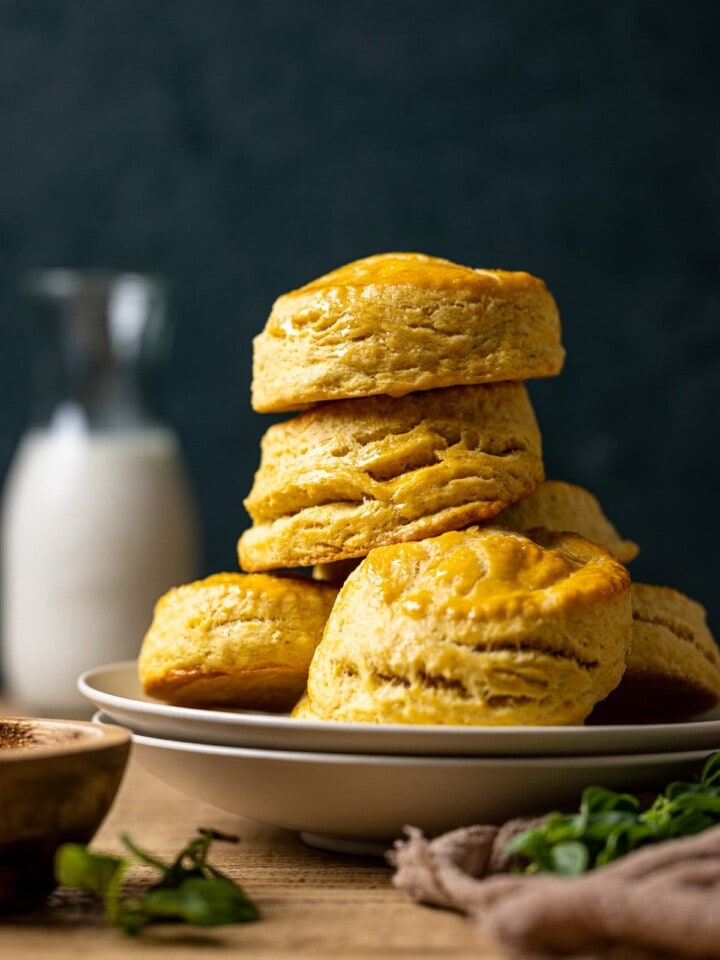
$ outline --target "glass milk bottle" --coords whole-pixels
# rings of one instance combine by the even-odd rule
[[[156,279],[141,275],[47,271],[34,274],[27,282],[37,314],[36,422],[21,439],[7,477],[2,506],[2,674],[9,697],[26,710],[52,716],[86,715],[91,707],[77,691],[77,677],[89,667],[136,657],[159,595],[197,575],[196,513],[176,434],[153,414],[149,393],[168,340],[163,288]]]

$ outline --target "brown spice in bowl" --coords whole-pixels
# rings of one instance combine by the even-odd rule
[[[79,739],[82,735],[80,731],[64,729],[54,729],[43,726],[35,725],[29,719],[26,723],[15,720],[11,722],[0,720],[0,750],[27,749],[37,747],[52,746]]]

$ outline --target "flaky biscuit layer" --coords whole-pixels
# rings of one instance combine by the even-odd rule
[[[252,405],[259,412],[295,410],[317,402],[382,394],[397,395],[449,386],[553,376],[560,372],[564,359],[557,306],[542,280],[523,272],[472,269],[446,260],[416,253],[386,253],[349,263],[276,300],[264,330],[254,339]]]
[[[710,709],[720,703],[720,651],[707,625],[705,609],[698,603],[673,588],[637,583],[632,583],[633,629],[626,673],[618,686],[592,713],[592,723],[631,723],[682,722]]]
[[[543,527],[550,530],[575,532],[592,541],[606,547],[623,563],[628,563],[636,557],[639,551],[636,544],[621,537],[614,526],[606,517],[597,498],[583,487],[556,480],[545,480],[527,497],[506,509],[494,520],[521,532],[537,527]]]
[[[609,549],[622,563],[628,563],[636,557],[639,550],[636,544],[621,537],[614,526],[606,517],[596,497],[582,487],[557,480],[546,480],[540,484],[526,497],[502,511],[490,521],[493,525],[502,524],[521,533],[540,527],[550,530],[574,532]],[[312,576],[318,580],[341,583],[359,563],[359,559],[315,565]]]
[[[138,661],[139,676],[146,694],[175,704],[205,707],[216,706],[283,711],[291,708],[304,689],[308,667],[338,590],[305,578],[223,573],[172,589],[157,601],[151,626],[144,639]]]
[[[453,532],[419,542],[379,548],[371,552],[343,584],[309,668],[308,701],[297,714],[341,721],[476,725],[544,725],[581,723],[595,704],[617,685],[624,671],[631,626],[630,580],[626,569],[608,551],[576,535],[537,531],[531,538],[501,527]]]
[[[251,571],[312,565],[366,555],[375,546],[432,536],[491,517],[532,490],[544,477],[539,429],[525,387],[517,382],[433,390],[400,398],[372,397],[320,405],[287,421],[270,427],[263,438],[261,463],[245,505],[254,525],[241,536],[238,547],[241,567]]]

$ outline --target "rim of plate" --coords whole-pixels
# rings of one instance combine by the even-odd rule
[[[498,740],[516,738],[520,735],[531,740],[535,738],[552,738],[565,739],[578,735],[584,740],[602,740],[608,737],[619,738],[636,735],[661,741],[664,733],[676,737],[679,730],[689,735],[716,732],[720,749],[720,712],[682,723],[613,725],[521,726],[479,726],[404,724],[376,724],[365,722],[353,722],[291,719],[288,713],[274,714],[236,709],[225,710],[184,707],[150,699],[140,699],[107,692],[96,685],[99,678],[105,675],[136,674],[136,661],[128,660],[101,665],[85,671],[78,679],[78,688],[85,697],[101,709],[107,705],[151,717],[164,717],[197,723],[209,727],[241,723],[260,728],[287,730],[290,722],[294,730],[317,734],[323,731],[336,736],[341,734],[358,740],[362,735],[391,739],[406,736],[420,737],[426,735],[451,739],[490,736]]]
[[[417,724],[383,724],[295,719],[288,715],[240,710],[220,710],[178,706],[150,698],[142,691],[135,659],[98,666],[84,672],[77,681],[81,694],[114,722],[146,736],[224,746],[269,749],[281,748],[294,751],[406,756],[504,757],[599,756],[720,749],[720,711],[685,723],[575,726],[468,726]]]
[[[568,765],[578,768],[591,768],[603,765],[622,766],[701,761],[714,752],[708,749],[656,753],[593,755],[581,757],[563,755],[536,757],[470,757],[427,755],[398,755],[317,751],[292,751],[208,744],[174,740],[132,733],[133,742],[141,746],[178,752],[193,752],[210,756],[277,761],[299,764],[316,763],[339,765],[418,766],[490,767],[497,768],[523,767],[531,770]],[[97,723],[107,722],[101,711],[92,717]]]

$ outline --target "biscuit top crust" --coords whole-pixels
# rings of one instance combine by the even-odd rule
[[[385,604],[397,606],[405,616],[421,619],[431,611],[453,620],[493,621],[519,616],[540,617],[569,611],[585,604],[594,597],[607,597],[629,591],[630,578],[626,569],[605,549],[574,534],[535,530],[522,535],[502,528],[474,528],[446,533],[433,539],[374,549],[364,561],[365,575],[379,588]],[[347,580],[358,575],[356,570]]]
[[[650,628],[653,632],[653,645],[650,654],[658,659],[662,654],[660,646],[672,636],[696,648],[716,672],[720,669],[720,652],[707,622],[707,615],[704,606],[674,588],[633,582],[631,590],[633,619],[637,629]],[[689,663],[680,659],[675,666],[678,671],[689,668]],[[717,686],[718,679],[705,678]],[[658,640],[658,630],[663,636],[663,641]],[[640,650],[637,660],[647,651]]]
[[[497,518],[496,522],[521,532],[525,529],[540,527],[556,531],[570,530],[609,549],[621,562],[628,563],[638,555],[639,547],[631,541],[622,539],[614,526],[605,515],[596,497],[583,487],[558,480],[545,480],[530,495],[507,508]]]
[[[211,575],[204,579],[185,584],[172,589],[159,598],[155,606],[155,617],[172,629],[183,623],[183,629],[209,631],[220,625],[240,620],[253,619],[287,607],[290,614],[296,614],[298,603],[331,602],[334,594],[307,588],[314,583],[307,578],[236,572],[224,572]]]
[[[276,299],[264,329],[253,339],[252,405],[259,413],[303,409],[314,403],[384,394],[396,397],[437,388],[553,376],[560,372],[564,360],[558,307],[543,281],[524,272],[475,269],[420,253],[379,253],[348,264]]]
[[[468,304],[483,299],[489,295],[524,289],[532,291],[557,313],[554,301],[544,282],[526,272],[469,268],[447,260],[419,253],[391,252],[370,256],[342,266],[278,298],[274,303],[266,328],[268,335],[289,336],[310,327],[322,325],[322,314],[326,311],[341,312],[345,304],[360,298],[370,300],[380,297],[386,299],[394,293],[401,302],[403,289],[458,297]],[[350,322],[358,322],[357,314]]]

